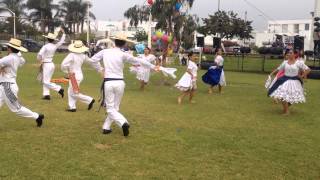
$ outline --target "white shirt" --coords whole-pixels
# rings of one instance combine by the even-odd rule
[[[103,69],[100,64],[101,63],[96,63],[92,60],[86,55],[82,53],[69,53],[65,59],[63,61],[61,65],[61,70],[66,73],[72,72],[75,73],[76,79],[78,80],[83,79],[83,75],[82,68],[81,68],[84,62],[86,62],[90,64],[91,66],[99,72],[103,70]]]
[[[297,59],[295,63],[290,65],[289,63],[288,65],[288,61],[284,61],[278,68],[279,72],[280,70],[284,70],[285,72],[285,76],[292,77],[298,76],[300,71],[304,71],[309,69],[309,68],[303,61],[299,61]]]
[[[24,58],[20,55],[18,54],[12,53],[7,56],[1,59],[0,60],[0,82],[9,82],[16,83],[16,80],[18,68],[22,66],[25,62]]]
[[[191,72],[195,79],[197,76],[198,67],[196,63],[192,61],[189,61],[187,69]]]
[[[94,62],[98,62],[102,60],[104,65],[104,78],[110,78],[123,79],[123,75],[124,63],[127,62],[132,64],[136,64],[139,63],[144,66],[153,69],[155,68],[155,66],[148,62],[140,58],[135,57],[130,54],[123,52],[121,49],[117,48],[111,48],[113,49],[108,49],[102,50],[93,56],[92,59]]]
[[[154,55],[150,54],[147,56],[144,54],[140,55],[138,57],[143,59],[147,61],[152,64],[155,64],[156,62],[156,57]]]
[[[67,35],[63,34],[59,42],[55,44],[51,43],[48,43],[41,48],[38,54],[37,58],[43,62],[44,63],[51,63],[53,59],[53,57],[57,49],[64,43],[66,36]]]
[[[216,62],[217,66],[223,66],[224,62],[224,58],[222,56],[218,55],[215,59],[215,64]]]

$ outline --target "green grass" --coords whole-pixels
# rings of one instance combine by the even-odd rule
[[[222,95],[215,94],[207,95],[207,88],[199,79],[198,90],[195,99],[197,103],[178,106],[176,100],[179,93],[175,88],[159,84],[161,77],[158,73],[152,76],[150,84],[143,93],[138,90],[139,84],[132,74],[126,74],[126,80],[127,86],[120,110],[128,119],[131,124],[130,135],[127,139],[123,137],[121,129],[113,125],[113,134],[105,136],[101,134],[101,129],[105,116],[105,111],[96,112],[97,106],[94,111],[88,112],[85,105],[79,104],[77,113],[71,114],[64,111],[67,106],[67,100],[59,98],[57,94],[52,92],[53,99],[51,102],[41,101],[41,86],[35,79],[37,70],[34,66],[35,60],[35,54],[26,54],[27,64],[19,71],[18,82],[20,89],[19,96],[22,104],[35,111],[45,113],[46,117],[44,127],[40,129],[35,127],[34,121],[17,117],[4,106],[0,109],[0,179],[320,179],[320,114],[318,110],[320,105],[319,81],[310,80],[306,83],[307,95],[307,103],[291,107],[292,115],[285,117],[281,116],[281,106],[273,103],[266,95],[266,91],[263,87],[266,75],[260,74],[232,72],[227,71],[226,76],[228,84]],[[98,99],[100,82],[99,75],[85,65],[85,78],[80,89],[85,93]],[[57,64],[55,77],[62,77]],[[57,58],[59,63],[64,56],[58,53]],[[184,67],[179,69],[179,78],[184,71]],[[173,85],[178,80],[170,80]],[[205,71],[199,71],[200,76]]]

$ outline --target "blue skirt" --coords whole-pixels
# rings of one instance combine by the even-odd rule
[[[202,77],[203,82],[212,86],[215,86],[219,84],[220,82],[221,75],[222,71],[222,68],[214,68],[216,69],[210,68]]]

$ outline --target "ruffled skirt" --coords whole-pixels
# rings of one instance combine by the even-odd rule
[[[226,86],[226,82],[225,77],[224,70],[220,68],[217,68],[217,66],[213,66],[209,68],[209,69],[202,77],[203,82],[212,86],[220,85],[221,86]]]
[[[191,79],[193,78],[191,76],[189,73],[185,73],[178,82],[175,86],[175,87],[181,91],[186,91],[193,90],[197,88],[196,83],[196,81]]]
[[[300,81],[298,80],[288,80],[285,82],[276,89],[270,96],[272,98],[290,103],[290,104],[305,103],[306,101],[303,87]]]

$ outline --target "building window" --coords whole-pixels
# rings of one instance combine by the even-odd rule
[[[298,35],[299,31],[299,24],[294,24],[294,33],[297,33]]]
[[[305,31],[309,31],[310,29],[310,24],[305,24]]]
[[[282,27],[282,33],[288,33],[288,24],[283,24]]]

